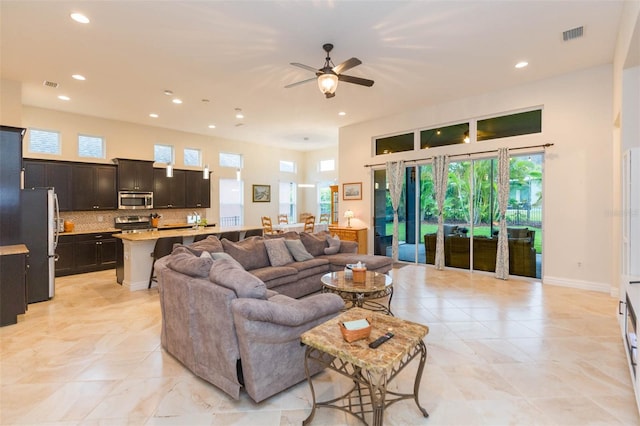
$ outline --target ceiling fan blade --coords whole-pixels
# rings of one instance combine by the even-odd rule
[[[318,79],[316,77],[312,77],[314,78],[311,78],[293,83],[284,86],[285,88],[289,88],[297,86],[308,82],[315,81]]]
[[[338,77],[339,81],[361,85],[369,87],[373,86],[374,82],[373,80],[365,79],[342,74],[341,73]]]
[[[338,65],[333,68],[333,71],[337,74],[341,74],[341,73],[350,69],[358,65],[362,64],[362,62],[358,59],[354,57],[351,58]]]
[[[319,71],[319,70],[310,66],[299,63],[290,63],[291,65],[299,67],[304,69],[315,73]]]

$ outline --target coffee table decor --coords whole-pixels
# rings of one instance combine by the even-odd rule
[[[308,417],[303,421],[303,425],[309,425],[313,419],[317,407],[324,407],[337,409],[355,416],[366,424],[371,417],[373,426],[383,425],[384,410],[395,402],[406,399],[413,399],[423,417],[428,417],[427,411],[420,405],[418,394],[421,380],[427,356],[427,349],[422,339],[430,332],[427,326],[386,315],[355,307],[301,334],[301,342],[306,345],[305,358],[305,369],[312,396],[312,410]],[[316,362],[329,369],[353,380],[353,387],[343,395],[326,401],[317,402],[309,365]],[[401,393],[388,390],[387,385],[415,358],[420,359],[413,385],[413,393]],[[371,326],[370,336],[350,343],[343,338],[340,331],[340,324],[364,319],[369,317]],[[374,349],[369,344],[390,330],[394,333],[393,337]]]

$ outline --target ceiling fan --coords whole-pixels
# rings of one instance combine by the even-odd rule
[[[289,88],[315,80],[317,80],[320,91],[328,98],[334,97],[338,82],[341,81],[370,87],[374,84],[373,80],[350,76],[341,73],[363,63],[358,59],[353,57],[334,67],[329,54],[333,48],[332,44],[327,43],[322,46],[326,53],[325,63],[323,67],[318,69],[299,63],[292,63],[290,64],[315,73],[316,77],[290,84],[284,87]]]

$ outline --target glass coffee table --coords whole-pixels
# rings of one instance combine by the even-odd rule
[[[390,307],[393,294],[393,282],[390,276],[376,272],[366,271],[365,281],[361,282],[357,282],[350,278],[345,277],[345,273],[341,271],[324,274],[321,278],[323,286],[322,293],[332,293],[340,295],[347,305],[346,308],[359,307],[392,315]],[[386,306],[375,300],[389,296]]]

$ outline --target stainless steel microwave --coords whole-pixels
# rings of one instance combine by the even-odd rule
[[[118,193],[118,208],[121,209],[133,210],[148,209],[153,209],[153,192],[120,191]]]

